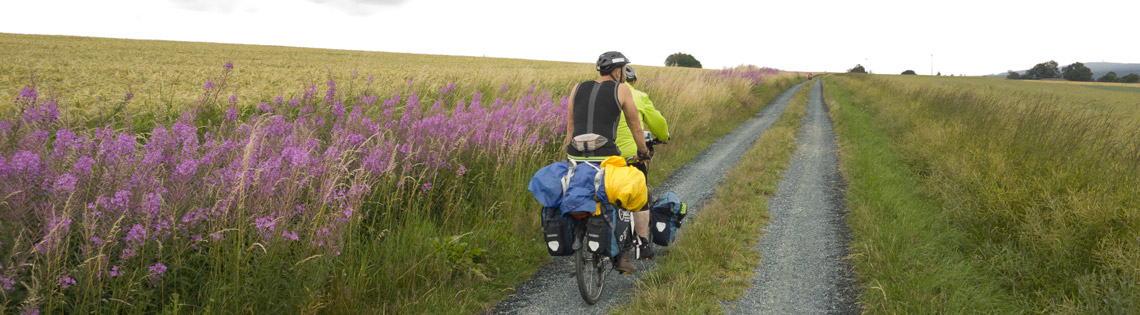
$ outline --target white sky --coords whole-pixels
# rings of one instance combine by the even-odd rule
[[[1098,61],[1140,63],[1140,40],[1136,40],[1135,14],[1140,11],[1140,0],[1040,1],[966,0],[948,1],[852,1],[848,0],[782,1],[707,1],[373,0],[0,0],[0,32],[257,44],[416,53],[502,57],[592,63],[601,51],[620,50],[636,64],[662,65],[666,56],[677,51],[692,54],[708,69],[750,64],[802,71],[843,71],[859,63],[876,73],[898,73],[910,68],[921,74],[931,73],[931,53],[936,73],[976,75],[998,73],[1008,69],[1025,69],[1051,58],[1061,64]]]

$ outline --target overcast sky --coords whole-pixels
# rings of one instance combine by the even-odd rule
[[[898,73],[910,68],[924,75],[933,71],[948,74],[980,75],[1027,68],[1052,58],[1063,66],[1076,61],[1140,62],[1140,40],[1136,40],[1136,12],[1140,12],[1140,1],[1005,1],[1001,0],[907,1],[862,1],[840,0],[791,1],[706,1],[341,0],[0,0],[0,32],[237,43],[451,55],[483,56],[585,62],[592,62],[601,51],[622,50],[635,64],[662,65],[667,55],[676,52],[691,53],[709,69],[748,64],[803,71],[842,71],[860,63],[874,73]]]

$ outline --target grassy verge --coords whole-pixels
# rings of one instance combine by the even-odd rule
[[[1002,313],[1010,312],[1009,296],[1002,293],[993,281],[982,276],[980,269],[969,256],[952,248],[966,241],[964,234],[950,227],[950,218],[942,212],[939,202],[914,189],[920,182],[902,162],[886,135],[877,129],[871,117],[850,99],[849,94],[827,79],[825,95],[839,140],[841,171],[848,180],[847,198],[849,214],[848,221],[853,239],[849,247],[858,279],[865,286],[859,299],[869,313],[958,313],[970,310],[987,310]]]
[[[1135,313],[1140,310],[1140,217],[1140,197],[1134,188],[1140,186],[1140,146],[1136,140],[1136,122],[1127,120],[1131,111],[1108,116],[1103,110],[1111,101],[1094,98],[1074,102],[1072,97],[1052,97],[1052,92],[1029,89],[988,89],[963,87],[980,82],[962,81],[963,85],[941,85],[929,80],[890,77],[840,75],[829,80],[834,115],[843,144],[843,167],[851,186],[849,193],[854,261],[859,278],[866,286],[863,299],[870,311],[920,313],[961,312]]]
[[[677,314],[718,313],[722,311],[719,301],[739,298],[747,287],[754,267],[760,261],[759,252],[752,250],[760,236],[760,229],[768,219],[767,200],[776,192],[776,183],[795,149],[797,131],[802,122],[809,88],[803,88],[796,95],[780,118],[753,146],[733,169],[729,172],[725,182],[717,190],[716,198],[704,206],[699,214],[688,221],[676,243],[669,247],[666,255],[660,256],[655,269],[642,277],[636,288],[632,303],[616,309],[613,313],[672,313]]]

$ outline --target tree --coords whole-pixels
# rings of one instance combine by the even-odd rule
[[[1115,82],[1118,78],[1116,73],[1114,72],[1109,72],[1096,80],[1099,82]]]
[[[1052,60],[1037,64],[1031,69],[1027,71],[1023,78],[1030,79],[1039,79],[1056,78],[1060,77],[1061,73],[1056,62]]]
[[[916,75],[916,72],[913,70],[906,70],[900,74],[904,75]]]
[[[939,72],[941,71],[937,72],[937,76],[941,76],[941,72]]]
[[[1017,72],[1009,69],[1008,74],[1006,77],[1008,79],[1013,79],[1015,80],[1020,79],[1022,78],[1020,74],[1020,73]]]
[[[665,61],[665,66],[674,66],[696,68],[702,68],[701,62],[691,55],[679,52],[669,55]]]
[[[1139,75],[1135,73],[1129,73],[1131,74],[1121,77],[1120,76],[1120,81],[1124,83],[1140,83],[1140,75]]]
[[[1091,70],[1081,62],[1076,62],[1067,66],[1062,69],[1063,73],[1063,78],[1070,81],[1093,81],[1093,74]]]
[[[865,69],[861,64],[857,64],[855,67],[848,70],[848,73],[867,73]]]

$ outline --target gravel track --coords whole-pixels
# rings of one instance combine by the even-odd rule
[[[853,314],[859,312],[851,269],[845,259],[849,233],[846,226],[844,194],[845,182],[838,170],[837,148],[831,121],[822,97],[821,85],[818,79],[811,89],[805,115],[798,139],[798,147],[791,159],[791,163],[778,184],[777,195],[769,201],[770,221],[758,246],[762,258],[751,282],[752,287],[747,294],[738,301],[726,304],[726,312],[737,314]]]
[[[597,314],[604,313],[626,302],[633,289],[636,276],[654,268],[654,261],[634,261],[640,272],[633,275],[623,275],[612,271],[607,278],[603,295],[596,305],[587,305],[580,296],[572,274],[574,267],[572,256],[564,257],[555,257],[529,280],[519,285],[514,293],[488,313],[493,314]],[[689,204],[687,221],[697,218],[702,204],[714,195],[716,187],[722,182],[726,172],[734,166],[752,145],[780,116],[793,96],[805,83],[799,83],[780,94],[758,113],[702,152],[691,162],[679,168],[662,185],[652,190],[654,195],[673,190],[685,202]],[[659,247],[654,249],[661,255],[668,254]]]

